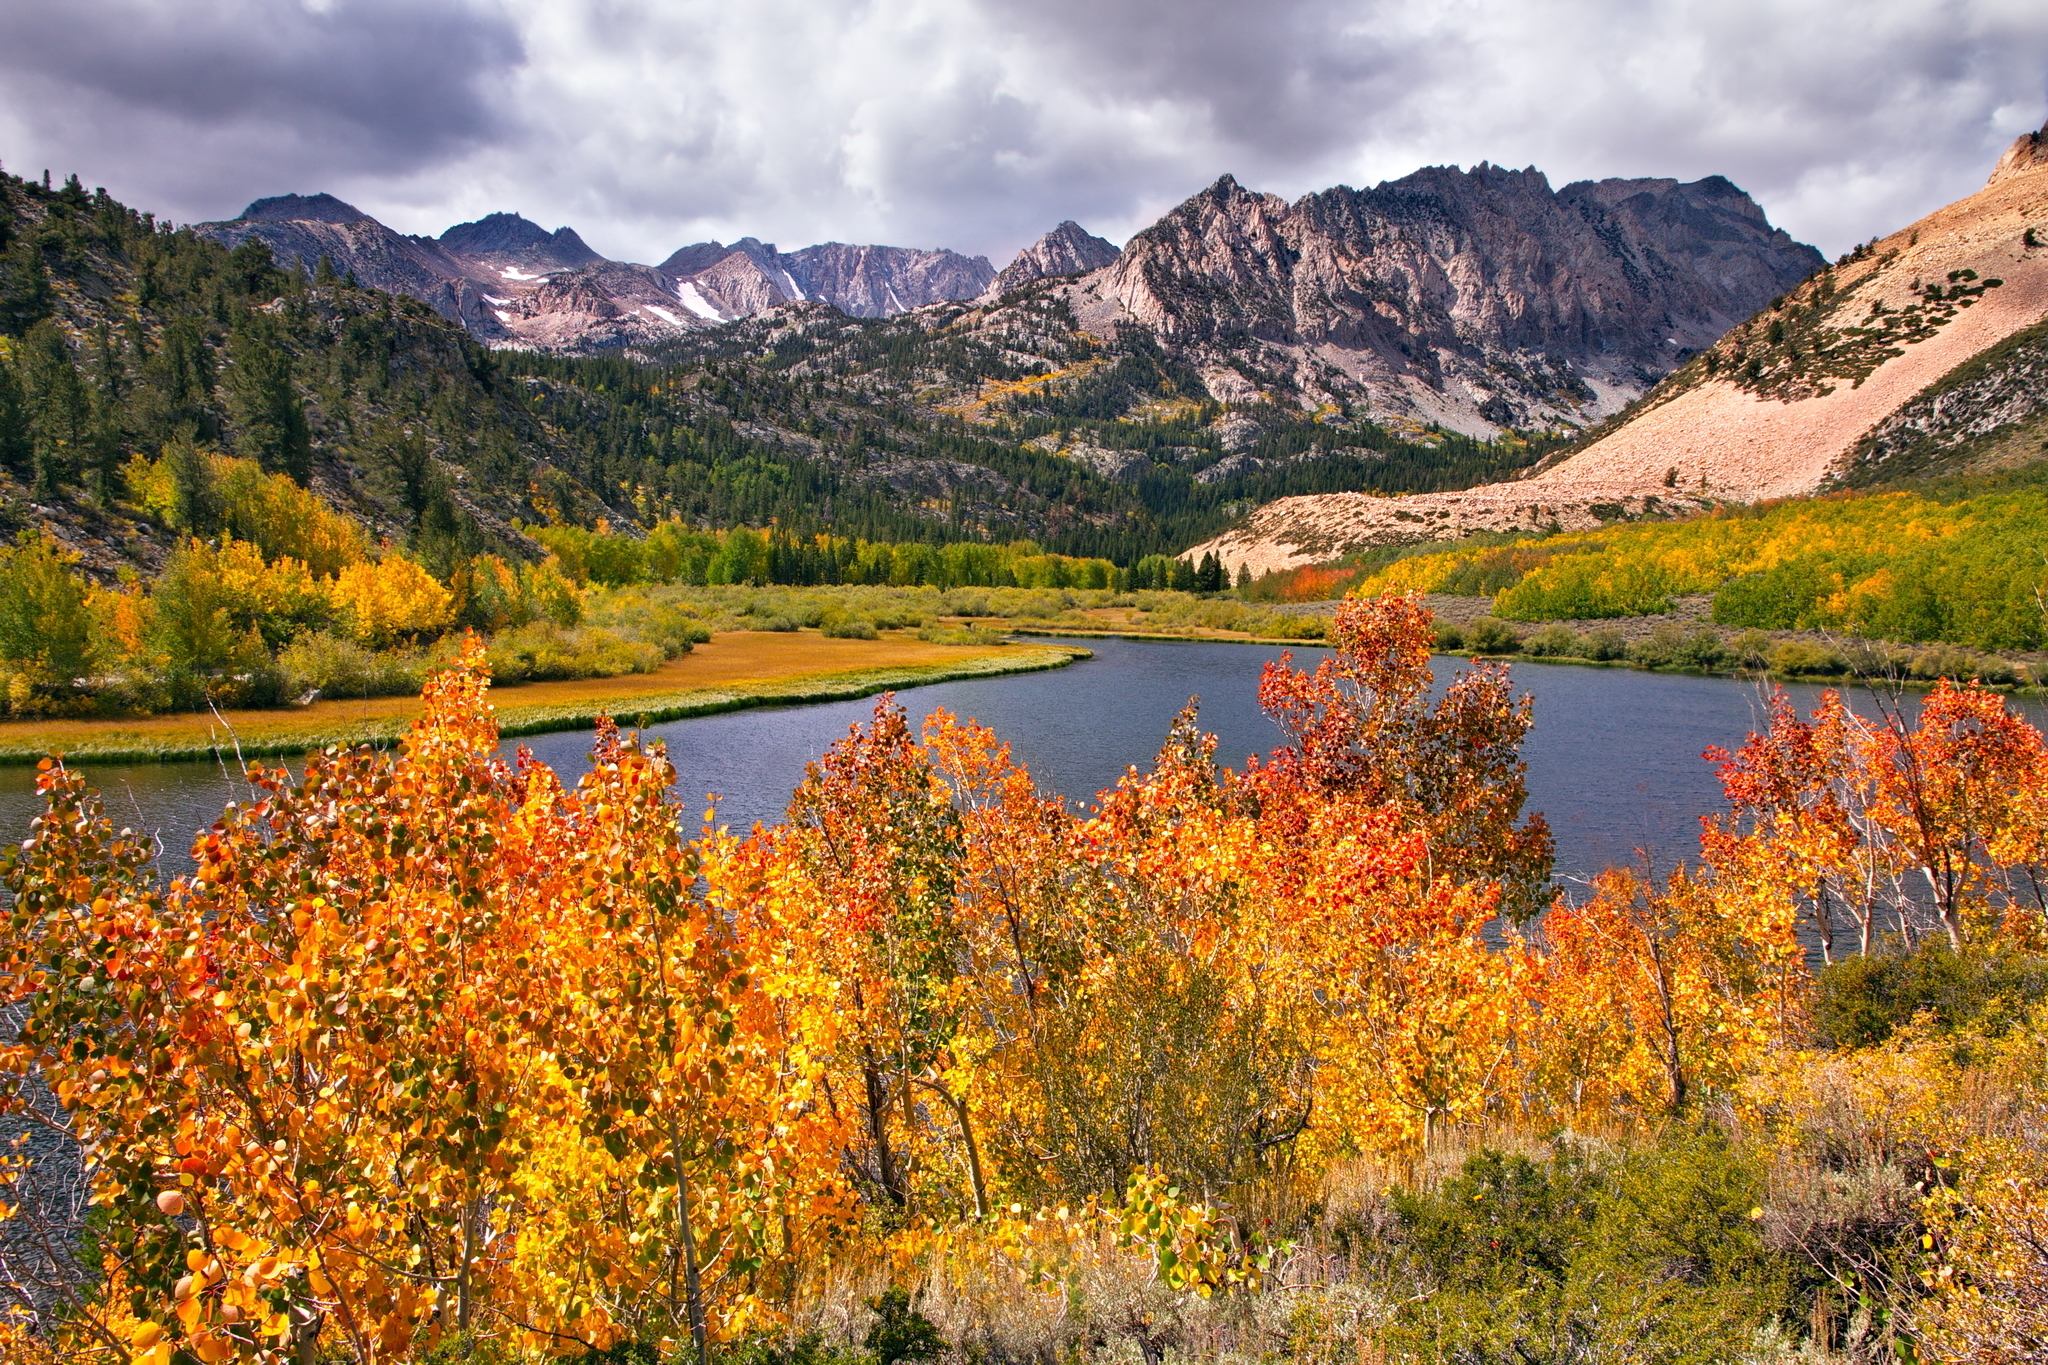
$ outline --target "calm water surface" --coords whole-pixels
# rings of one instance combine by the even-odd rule
[[[1699,816],[1720,807],[1719,783],[1700,753],[1711,745],[1737,746],[1764,718],[1764,693],[1752,682],[1525,663],[1514,668],[1514,683],[1535,698],[1534,727],[1525,746],[1531,809],[1544,811],[1556,833],[1559,875],[1576,878],[1644,851],[1662,865],[1696,853]],[[1266,646],[1087,640],[1096,658],[1051,672],[926,686],[900,694],[914,718],[941,707],[992,726],[1045,789],[1083,800],[1115,782],[1128,764],[1147,765],[1180,707],[1197,695],[1203,727],[1218,735],[1218,760],[1234,765],[1278,742],[1278,732],[1256,707],[1260,666],[1283,650]],[[657,725],[649,732],[667,741],[693,822],[706,794],[718,794],[720,821],[739,829],[778,819],[806,764],[873,711],[871,699],[730,713]],[[216,820],[224,803],[247,794],[220,763],[87,767],[116,821],[158,832],[171,868],[184,867],[192,832]],[[32,769],[0,768],[0,836],[19,841],[36,811]],[[569,780],[588,768],[589,731],[536,736],[522,741]],[[1810,708],[1821,689],[1795,686],[1794,702]],[[1312,667],[1325,651],[1297,648],[1296,664]],[[1446,681],[1463,663],[1440,658],[1437,676]],[[2042,707],[2028,704],[2029,719],[2043,724]]]

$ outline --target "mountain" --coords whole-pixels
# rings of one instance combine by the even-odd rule
[[[1364,400],[1393,419],[1486,435],[1498,430],[1588,423],[1617,410],[1765,300],[1799,282],[1822,263],[1819,253],[1771,227],[1754,201],[1723,178],[1583,181],[1554,192],[1541,172],[1480,165],[1469,171],[1437,166],[1363,191],[1341,186],[1288,202],[1224,177],[1131,239],[1115,262],[1074,289],[1076,312],[1099,325],[1124,318],[1144,324],[1200,368],[1211,392],[1228,401],[1254,401],[1280,381],[1299,403]]]
[[[1262,571],[1333,558],[1364,545],[1453,538],[1478,530],[1576,529],[1611,519],[1883,484],[1910,477],[1994,468],[2041,458],[2048,418],[2048,131],[2019,137],[1982,190],[1853,252],[1781,295],[1700,352],[1576,452],[1527,479],[1420,497],[1377,499],[1348,495],[1289,499],[1257,510],[1242,526],[1193,549]]]
[[[571,228],[563,227],[551,234],[516,213],[497,212],[475,221],[454,226],[442,233],[438,243],[456,258],[502,269],[506,266],[549,269],[571,269],[602,260]]]
[[[337,272],[370,287],[418,299],[443,316],[461,323],[485,340],[501,340],[508,334],[494,315],[488,274],[473,273],[465,264],[432,239],[401,234],[330,194],[292,194],[255,200],[234,221],[194,224],[193,231],[231,248],[253,238],[264,242],[276,262],[311,272],[324,256]]]
[[[1221,402],[1360,406],[1415,436],[1439,427],[1486,439],[1504,430],[1576,430],[1610,416],[1763,302],[1813,272],[1821,258],[1770,225],[1752,199],[1722,178],[1583,181],[1554,192],[1542,174],[1480,165],[1469,171],[1437,166],[1363,191],[1340,186],[1289,203],[1222,178],[1135,236],[1122,251],[1067,220],[1018,254],[999,276],[985,259],[948,251],[826,243],[788,252],[754,238],[689,244],[652,267],[603,260],[567,227],[550,233],[514,214],[497,213],[430,238],[399,235],[329,195],[285,196],[253,203],[239,219],[198,228],[227,243],[261,236],[280,261],[329,259],[360,282],[419,298],[489,343],[568,354],[636,350],[796,303],[825,302],[856,318],[892,317],[945,302],[1034,288],[1054,290],[1080,330],[1101,336],[1136,323],[1194,369],[1198,389]]]
[[[1088,233],[1072,220],[1066,220],[1024,249],[997,276],[989,291],[998,295],[1013,290],[1038,279],[1088,273],[1109,266],[1117,260],[1119,251],[1112,243]]]
[[[489,343],[572,355],[640,347],[793,302],[819,299],[857,317],[881,317],[984,291],[996,274],[986,259],[948,251],[826,243],[785,254],[750,237],[729,245],[709,241],[681,249],[654,268],[600,257],[568,226],[549,232],[519,215],[502,212],[451,227],[437,239],[400,234],[333,196],[292,194],[257,200],[233,220],[195,225],[198,232],[231,246],[260,237],[280,263],[302,262],[309,271],[324,255],[338,272],[368,286],[417,298]]]
[[[710,242],[683,247],[658,268],[694,288],[679,295],[702,318],[725,322],[789,302],[823,301],[854,317],[887,317],[941,301],[973,297],[987,287],[995,273],[985,257],[967,257],[951,251],[825,243],[786,254],[751,237],[728,245]]]

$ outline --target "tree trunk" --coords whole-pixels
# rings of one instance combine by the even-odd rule
[[[908,1203],[897,1171],[887,1132],[887,1078],[870,1050],[863,1046],[863,1076],[866,1092],[866,1110],[870,1135],[876,1150],[879,1180],[884,1190],[900,1208]]]
[[[473,1319],[473,1276],[472,1269],[475,1253],[475,1231],[477,1219],[476,1200],[465,1198],[462,1206],[461,1259],[457,1281],[457,1325],[459,1333],[466,1334],[470,1331]]]
[[[671,1150],[677,1194],[677,1221],[685,1274],[686,1309],[699,1365],[709,1365],[707,1323],[693,1229],[687,1176],[682,1157],[682,1145],[677,1124],[670,1118]]]

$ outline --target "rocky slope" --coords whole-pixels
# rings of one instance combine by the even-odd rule
[[[1567,459],[1529,478],[1452,493],[1385,499],[1346,494],[1287,499],[1259,509],[1240,527],[1193,549],[1260,572],[1337,557],[1363,545],[1452,538],[1476,530],[1532,529],[1793,495],[1927,471],[1967,467],[1971,449],[1990,459],[2039,458],[2040,451],[2014,453],[2000,437],[2041,419],[2039,379],[2044,364],[2035,328],[2048,313],[2048,137],[2031,133],[2015,142],[1984,189],[1844,258],[1732,330],[1662,383],[1633,413]]]
[[[1132,239],[1114,263],[1073,288],[1076,313],[1100,326],[1125,317],[1150,327],[1199,366],[1212,393],[1227,401],[1366,402],[1377,415],[1471,433],[1594,422],[1626,404],[1733,324],[1822,265],[1819,254],[1770,226],[1756,203],[1720,176],[1685,184],[1670,179],[1579,182],[1556,192],[1537,170],[1511,171],[1482,164],[1469,172],[1437,166],[1363,191],[1340,186],[1290,203],[1223,178]]]

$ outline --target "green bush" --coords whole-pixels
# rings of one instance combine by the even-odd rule
[[[821,634],[831,638],[859,639],[872,640],[879,638],[876,623],[863,616],[855,615],[836,605],[823,613],[819,623]]]
[[[1711,672],[1720,670],[1730,665],[1734,658],[1718,632],[1707,626],[1701,626],[1684,639],[1679,651],[1681,665]]]
[[[1524,1291],[1536,1279],[1553,1289],[1562,1283],[1591,1223],[1600,1172],[1584,1159],[1569,1153],[1539,1164],[1524,1156],[1483,1150],[1467,1159],[1458,1175],[1429,1192],[1392,1191],[1389,1201],[1402,1230],[1402,1247],[1426,1279],[1451,1290]]]
[[[2048,998],[2048,957],[2008,951],[1952,950],[1945,940],[1927,939],[1909,950],[1898,947],[1851,957],[1826,967],[1819,974],[1812,1016],[1815,1039],[1824,1046],[1849,1048],[1878,1045],[1924,1010],[1945,1032],[1971,1028],[1999,1034],[2037,1002]]]
[[[373,651],[347,636],[326,632],[302,632],[277,656],[285,693],[294,700],[315,689],[327,698],[370,697],[418,694],[436,661],[427,651]]]
[[[1626,657],[1633,667],[1644,669],[1654,669],[1680,666],[1685,656],[1685,637],[1674,624],[1668,622],[1659,625],[1649,637],[1632,642],[1627,647]]]
[[[1521,642],[1522,652],[1535,657],[1585,657],[1585,643],[1576,631],[1561,624],[1551,624],[1533,633]]]
[[[901,1287],[892,1287],[879,1296],[867,1301],[877,1320],[864,1339],[863,1345],[872,1354],[877,1365],[892,1365],[934,1359],[946,1353],[946,1343],[935,1325],[913,1308],[909,1294]]]
[[[723,1365],[873,1365],[872,1358],[864,1351],[827,1342],[822,1333],[812,1330],[790,1339],[766,1334],[752,1335],[725,1347],[713,1357]]]
[[[1394,1192],[1396,1267],[1407,1277],[1384,1343],[1391,1358],[1460,1362],[1549,1362],[1621,1360],[1699,1365],[1743,1359],[1757,1333],[1786,1312],[1795,1266],[1763,1241],[1759,1211],[1767,1197],[1762,1160],[1730,1142],[1719,1131],[1674,1127],[1649,1146],[1600,1160],[1566,1150],[1546,1161],[1482,1150],[1433,1192]]]
[[[551,622],[538,622],[501,633],[490,641],[486,655],[494,683],[500,684],[612,676],[656,671],[666,659],[661,646],[643,641],[624,639],[610,631],[593,626],[567,630]]]
[[[1773,643],[1771,638],[1765,631],[1752,629],[1737,636],[1729,645],[1733,666],[1745,669],[1760,670],[1768,667]]]
[[[1482,654],[1505,654],[1517,652],[1521,647],[1521,638],[1511,625],[1504,621],[1489,617],[1481,617],[1470,623],[1465,632],[1465,644],[1472,652]]]
[[[1789,641],[1779,645],[1770,652],[1768,663],[1771,672],[1787,675],[1838,676],[1847,670],[1847,665],[1837,654],[1818,645],[1801,641]]]
[[[1609,627],[1598,629],[1588,633],[1585,640],[1586,656],[1594,661],[1613,662],[1626,659],[1628,646],[1626,639],[1620,630]]]
[[[1465,638],[1463,630],[1457,624],[1439,619],[1434,625],[1435,637],[1434,647],[1439,651],[1454,651],[1465,648]]]
[[[948,626],[934,622],[919,629],[917,637],[921,642],[948,645],[971,646],[991,646],[1005,643],[1005,638],[998,633],[967,625],[959,626]]]

